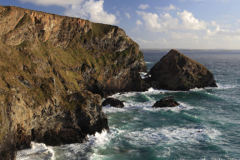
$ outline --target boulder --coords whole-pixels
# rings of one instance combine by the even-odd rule
[[[107,99],[103,101],[102,106],[105,106],[110,104],[112,107],[119,108],[123,108],[124,106],[123,102],[117,99],[113,98],[107,98]]]
[[[167,107],[174,107],[180,105],[179,103],[175,101],[173,96],[169,96],[169,97],[162,98],[161,100],[157,101],[156,102],[153,106],[152,108],[156,108]]]
[[[193,88],[215,87],[217,87],[212,72],[208,70],[205,66],[193,60],[176,50],[172,49],[168,54],[161,58],[161,60],[152,67],[148,74],[148,75],[152,75],[151,76],[148,80],[153,88],[159,89],[176,90],[180,90],[187,91]]]

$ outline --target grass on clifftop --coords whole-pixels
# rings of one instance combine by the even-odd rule
[[[101,38],[107,35],[108,32],[112,29],[117,28],[117,27],[110,25],[103,24],[97,23],[92,23],[92,27],[93,37],[97,37]]]

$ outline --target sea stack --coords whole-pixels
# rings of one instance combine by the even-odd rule
[[[153,68],[149,71],[148,75],[152,75],[151,76],[149,80],[153,88],[159,89],[176,90],[180,90],[187,91],[193,88],[215,87],[217,87],[212,72],[208,70],[205,66],[191,59],[178,51],[174,49],[172,49],[168,54],[161,58],[159,62],[155,64]]]

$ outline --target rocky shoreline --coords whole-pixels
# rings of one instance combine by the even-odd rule
[[[139,49],[138,44],[128,37],[123,30],[116,26],[93,23],[83,19],[61,16],[10,6],[0,6],[0,56],[0,155],[1,159],[15,159],[15,154],[17,150],[29,148],[31,141],[40,142],[50,145],[59,145],[73,143],[81,143],[86,141],[88,134],[93,135],[97,132],[101,133],[104,130],[109,130],[108,121],[107,116],[103,113],[102,108],[101,98],[120,92],[137,91],[145,91],[151,87],[166,89],[188,90],[193,87],[205,87],[208,85],[214,86],[215,81],[210,71],[205,71],[205,68],[201,65],[197,65],[176,51],[170,51],[170,55],[176,55],[181,58],[175,63],[173,60],[166,60],[167,56],[153,67],[149,73],[152,78],[142,79],[139,72],[147,72],[147,68],[144,60],[143,54]],[[163,83],[167,80],[165,75],[160,74],[163,70],[170,67],[170,70],[165,70],[164,72],[172,73],[176,66],[181,71],[173,77],[176,78],[185,75],[188,79],[184,79],[191,85],[185,85],[186,88],[179,87],[175,88]],[[203,86],[199,81],[207,79]],[[196,70],[200,66],[201,71]],[[177,83],[172,83],[178,86]]]

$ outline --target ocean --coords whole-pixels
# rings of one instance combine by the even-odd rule
[[[103,110],[106,114],[109,120],[110,132],[97,133],[95,136],[89,136],[89,142],[82,144],[74,144],[52,147],[32,142],[32,149],[17,151],[17,160],[40,160],[44,159],[61,160],[127,160],[156,160],[189,159],[197,159],[201,160],[208,159],[240,159],[240,51],[193,51],[187,50],[183,51],[179,50],[185,55],[205,65],[213,74],[218,86],[217,88],[193,89],[189,91],[178,91],[156,90],[151,88],[145,92],[130,92],[122,94],[116,94],[112,96],[121,100],[125,101],[125,108],[114,108],[110,106],[104,107]],[[170,95],[174,97],[176,101],[180,103],[179,107],[161,109],[151,108],[154,103],[162,98]],[[149,69],[165,55],[169,51],[144,51],[145,61]]]

